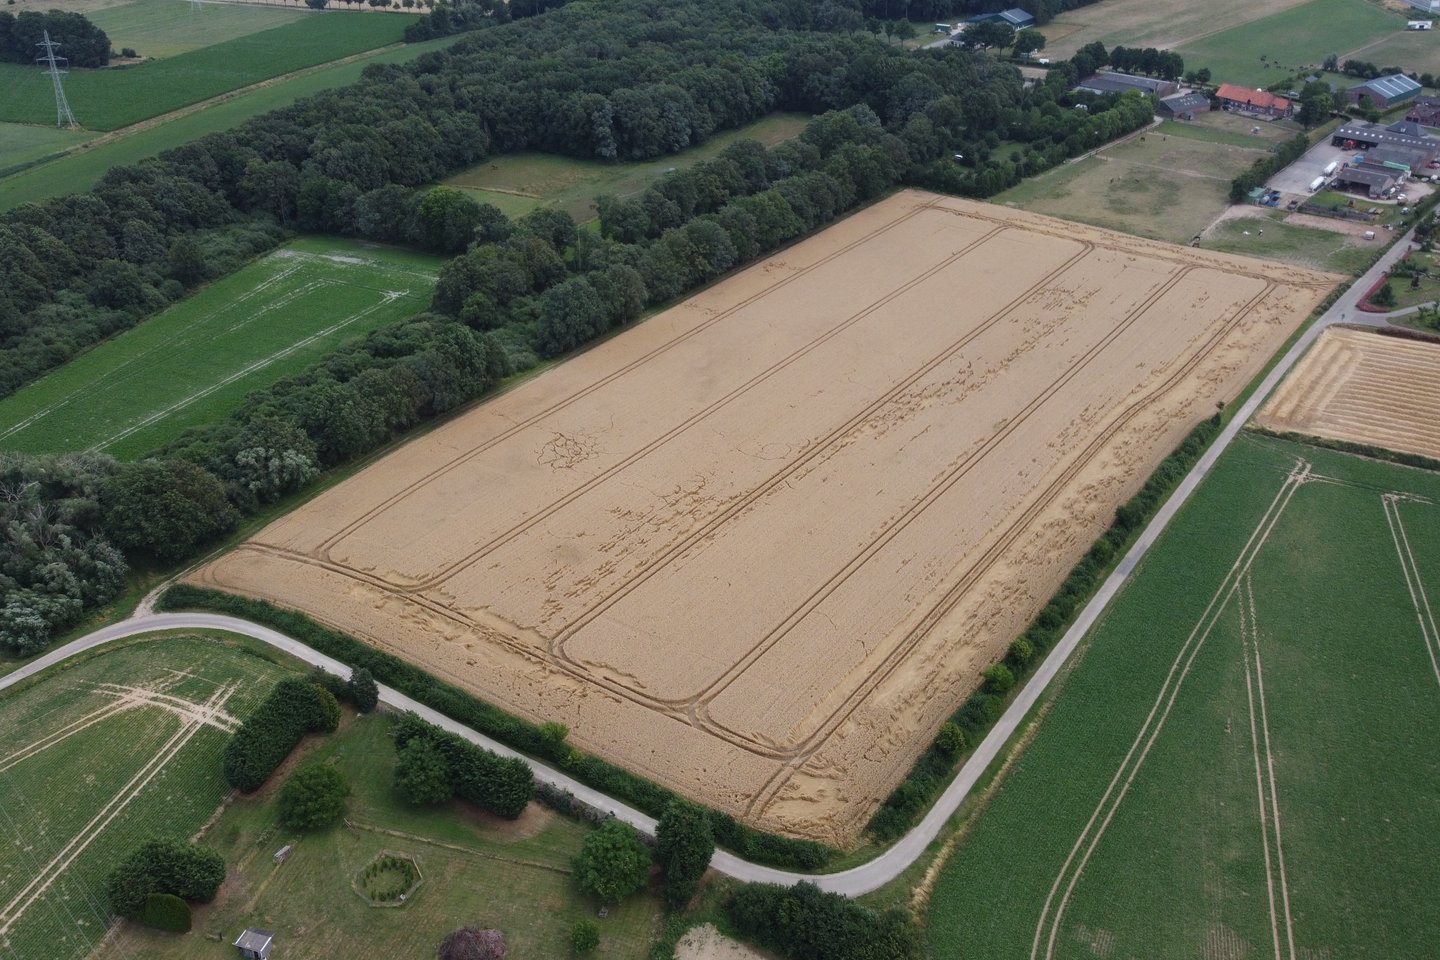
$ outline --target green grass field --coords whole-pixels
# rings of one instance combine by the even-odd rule
[[[1219,114],[1202,125],[1170,124],[1114,146],[1104,148],[1091,157],[1057,167],[996,196],[994,202],[1142,236],[1184,244],[1203,230],[1228,206],[1229,180],[1260,157],[1270,144],[1266,137],[1243,134],[1232,116]]]
[[[1440,67],[1440,45],[1436,37],[1420,34],[1420,41],[1405,38],[1405,15],[1362,0],[1310,0],[1302,5],[1181,45],[1178,49],[1189,69],[1209,67],[1216,81],[1264,88],[1306,68],[1319,66],[1328,54],[1371,61],[1383,66],[1393,62],[1414,72],[1430,72]],[[1403,50],[1414,62],[1395,61],[1380,55],[1389,45],[1396,54]]]
[[[1154,958],[1335,957],[1394,959],[1431,957],[1440,929],[1440,912],[1422,895],[1440,879],[1440,675],[1433,611],[1440,584],[1440,475],[1248,435],[1227,452],[1085,641],[1038,732],[941,874],[927,916],[934,957]]]
[[[512,218],[551,204],[567,211],[580,223],[596,218],[592,200],[599,194],[626,196],[643,190],[649,183],[671,168],[682,168],[713,157],[735,140],[754,139],[770,146],[799,135],[810,118],[804,114],[775,113],[738,130],[721,132],[711,137],[705,144],[654,161],[609,164],[546,154],[523,153],[500,156],[451,177],[445,183],[461,188],[481,202],[492,203]]]
[[[351,13],[329,13],[307,16],[272,28],[216,43],[178,56],[130,67],[72,71],[65,79],[66,97],[79,124],[89,130],[114,130],[238,88],[307,67],[399,42],[409,18]],[[38,68],[17,64],[0,64],[0,121],[42,124],[54,122],[54,103],[49,77]],[[176,17],[191,17],[189,9],[174,6]],[[203,17],[218,8],[207,4],[195,17]]]
[[[1271,212],[1262,216],[1231,219],[1218,224],[1201,242],[1202,247],[1226,252],[1277,260],[1346,275],[1358,275],[1368,268],[1380,251],[1383,240],[1366,241],[1350,235],[1312,227],[1281,222],[1282,213]]]
[[[303,97],[358,81],[365,66],[374,63],[401,63],[454,43],[453,36],[387,50],[342,64],[324,67],[251,91],[121,137],[77,150],[68,155],[7,177],[0,176],[0,211],[11,209],[18,204],[86,190],[92,187],[112,166],[131,164],[207,134],[229,129],[245,120],[288,105]],[[6,126],[2,128],[29,131],[36,128]],[[0,146],[0,157],[6,149]]]
[[[104,892],[104,876],[137,843],[151,837],[187,840],[214,814],[227,790],[219,762],[230,720],[200,720],[194,705],[210,702],[230,717],[243,716],[282,673],[275,665],[217,640],[171,638],[128,645],[51,674],[19,691],[0,694],[0,727],[6,734],[0,752],[0,830],[7,841],[0,845],[0,940],[6,957],[18,960],[64,960],[89,956],[109,925],[110,914]]]
[[[83,143],[94,135],[81,131],[74,131],[48,126],[0,123],[0,177],[22,165],[28,165],[45,157],[55,155]]]
[[[231,876],[214,904],[196,909],[194,931],[187,936],[161,934],[128,925],[96,956],[109,960],[142,956],[156,960],[228,960],[236,955],[230,943],[245,926],[259,926],[276,934],[275,956],[293,960],[329,960],[352,957],[427,958],[445,934],[462,924],[501,929],[512,960],[554,960],[570,956],[569,933],[574,921],[595,917],[597,906],[573,890],[569,867],[589,828],[532,804],[517,822],[501,821],[458,802],[433,810],[417,810],[396,799],[392,785],[394,754],[388,717],[374,715],[346,721],[338,734],[312,743],[306,760],[334,763],[353,785],[347,815],[354,826],[298,837],[278,824],[269,787],[232,805],[208,833],[205,842],[225,855]],[[637,894],[613,908],[599,923],[603,943],[593,956],[631,960],[644,957],[660,929],[659,899]],[[384,850],[414,856],[424,879],[416,894],[400,908],[373,908],[350,888],[354,875]],[[276,867],[271,856],[281,845],[299,841],[286,863]]]
[[[427,305],[440,260],[423,254],[328,238],[307,238],[296,241],[205,288],[135,328],[104,343],[0,402],[0,447],[30,452],[101,450],[123,458],[139,457],[175,438],[188,427],[220,420],[248,393],[302,369],[346,339],[421,311]]]
[[[133,0],[128,3],[102,8],[89,15],[90,19],[108,35],[114,50],[130,47],[146,58],[167,58],[273,28],[313,14],[305,8],[262,7],[235,3],[207,3],[196,9],[187,4],[182,10],[175,0]]]

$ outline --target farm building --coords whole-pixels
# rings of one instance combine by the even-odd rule
[[[1428,162],[1440,152],[1440,141],[1427,135],[1414,121],[1396,121],[1386,127],[1375,123],[1346,123],[1332,133],[1331,145],[1352,149],[1370,150],[1382,146],[1401,147],[1426,152]]]
[[[246,960],[268,960],[273,944],[273,934],[268,931],[254,928],[247,928],[237,939],[233,944],[237,949],[240,956]]]
[[[1179,94],[1163,98],[1159,104],[1159,113],[1163,116],[1178,119],[1192,119],[1197,114],[1211,111],[1211,102],[1208,96],[1203,93],[1193,93]]]
[[[1358,104],[1366,97],[1376,109],[1385,109],[1419,94],[1422,88],[1418,82],[1402,74],[1394,74],[1377,78],[1349,88],[1346,92],[1346,100],[1353,104]]]
[[[1413,8],[1428,14],[1440,14],[1440,0],[1408,0],[1409,5]]]
[[[1226,83],[1220,85],[1216,93],[1216,98],[1224,110],[1271,118],[1287,118],[1293,113],[1293,104],[1289,99],[1261,90]]]
[[[1426,126],[1435,126],[1440,125],[1440,98],[1420,96],[1411,104],[1405,118],[1407,121]]]
[[[1382,145],[1372,149],[1366,154],[1365,163],[1387,167],[1409,175],[1424,169],[1429,162],[1434,159],[1434,150],[1418,147]]]
[[[1036,18],[1028,12],[1019,8],[1011,8],[1000,12],[981,14],[968,18],[966,22],[971,23],[990,21],[997,21],[1005,23],[1018,30],[1036,26]]]
[[[1345,168],[1335,174],[1333,184],[1336,189],[1360,190],[1372,198],[1378,198],[1382,196],[1398,182],[1399,171],[1372,167],[1368,163]]]
[[[1179,90],[1176,82],[1115,72],[1101,72],[1083,80],[1072,89],[1076,91],[1093,93],[1099,95],[1125,92],[1132,90],[1162,98],[1175,94]]]

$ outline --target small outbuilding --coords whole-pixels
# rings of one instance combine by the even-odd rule
[[[1383,110],[1409,99],[1416,97],[1423,88],[1418,82],[1403,74],[1393,74],[1376,78],[1348,89],[1345,95],[1348,103],[1357,104],[1367,98],[1376,109]]]
[[[269,960],[274,938],[271,932],[254,928],[247,928],[237,939],[233,944],[237,949],[240,956],[246,960]]]
[[[1206,94],[1192,92],[1183,94],[1178,94],[1163,98],[1159,103],[1159,113],[1164,116],[1176,119],[1189,120],[1194,119],[1195,115],[1211,111],[1211,100]]]
[[[1358,165],[1345,168],[1335,174],[1333,185],[1338,189],[1358,189],[1372,198],[1379,198],[1396,185],[1398,178],[1398,171],[1372,168],[1367,165]]]

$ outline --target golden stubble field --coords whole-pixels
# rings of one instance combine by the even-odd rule
[[[850,841],[931,738],[1157,463],[1220,400],[1231,400],[1337,280],[1329,275],[1148,241],[1005,208],[905,191],[713,287],[414,441],[279,521],[194,576],[199,583],[291,606],[404,657],[524,717],[568,723],[573,742],[765,829],[837,843]]]
[[[1343,328],[1327,329],[1256,416],[1256,424],[1280,432],[1294,432],[1440,458],[1440,344],[1382,335],[1371,331]]]

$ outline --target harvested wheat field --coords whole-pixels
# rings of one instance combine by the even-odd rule
[[[906,191],[774,256],[418,439],[304,506],[197,573],[196,582],[298,608],[413,661],[525,717],[568,723],[573,742],[765,829],[842,844],[852,838],[925,745],[1153,467],[1194,424],[1235,395],[1337,280],[1329,275],[1148,241],[1000,207]]]
[[[1440,458],[1440,344],[1404,339],[1356,329],[1328,329],[1284,381],[1254,419],[1262,427],[1382,447],[1393,450]]]

